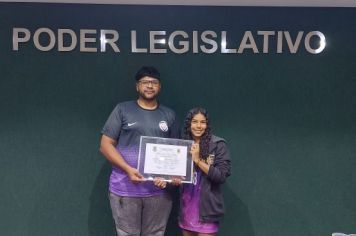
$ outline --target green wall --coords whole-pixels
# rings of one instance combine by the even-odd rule
[[[307,8],[150,6],[0,3],[0,231],[0,236],[31,235],[42,236],[67,235],[114,235],[107,195],[107,182],[111,167],[98,152],[101,128],[117,102],[135,99],[133,75],[141,65],[153,65],[158,67],[162,74],[163,88],[160,101],[176,110],[181,120],[189,108],[197,105],[206,107],[211,113],[214,133],[228,140],[233,166],[233,173],[224,187],[227,213],[221,224],[220,236],[331,236],[333,232],[356,233],[356,177],[355,173],[356,161],[356,58],[355,37],[356,8]],[[297,53],[276,53],[274,41],[270,41],[271,52],[254,54],[250,49],[241,54],[199,53],[134,54],[130,52],[130,30],[137,30],[143,38],[138,39],[141,46],[147,43],[147,32],[155,30],[176,31],[228,31],[229,48],[238,45],[245,31],[289,31],[294,39],[299,31],[320,31],[326,36],[327,46],[321,54],[310,54],[302,46]],[[16,27],[28,28],[32,33],[39,28],[69,28],[77,32],[81,29],[116,29],[120,34],[119,42],[121,53],[111,51],[92,53],[80,52],[78,48],[70,52],[59,52],[55,49],[47,52],[37,51],[32,42],[21,44],[19,52],[12,50],[12,30]],[[166,235],[180,235],[175,223],[174,212]],[[261,49],[261,40],[255,39]]]

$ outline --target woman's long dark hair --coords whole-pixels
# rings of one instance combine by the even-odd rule
[[[209,144],[212,135],[211,132],[210,122],[208,113],[205,108],[197,107],[192,109],[188,112],[188,113],[185,118],[184,125],[184,139],[192,140],[193,139],[191,131],[191,123],[194,116],[198,114],[201,114],[205,116],[207,124],[207,127],[205,131],[200,140],[200,145],[199,143],[200,149],[200,158],[206,160],[207,157],[209,153]]]

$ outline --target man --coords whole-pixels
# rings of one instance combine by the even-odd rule
[[[142,67],[136,74],[136,89],[138,93],[138,99],[135,101],[130,101],[119,103],[112,112],[103,128],[100,149],[102,153],[113,166],[109,184],[109,196],[113,217],[115,221],[117,234],[120,236],[163,236],[172,205],[171,196],[163,189],[154,185],[152,181],[146,181],[136,168],[137,168],[140,139],[141,136],[147,136],[171,138],[176,138],[178,134],[174,111],[158,103],[157,97],[161,89],[160,73],[153,67]]]

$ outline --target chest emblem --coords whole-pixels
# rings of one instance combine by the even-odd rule
[[[160,121],[159,123],[159,127],[163,132],[167,132],[168,130],[168,125],[166,121]]]

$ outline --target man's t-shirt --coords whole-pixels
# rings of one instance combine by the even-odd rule
[[[102,134],[118,141],[116,149],[130,166],[137,168],[140,139],[141,136],[147,136],[169,138],[178,138],[178,128],[174,111],[167,107],[160,105],[154,110],[146,110],[139,106],[136,101],[129,101],[127,102],[119,103],[112,112],[109,117],[103,128]],[[109,191],[120,196],[127,196],[136,197],[151,196],[161,194],[163,191],[159,188],[153,185],[152,181],[148,181],[136,184],[132,183],[125,172],[120,168],[113,166],[109,184]]]

